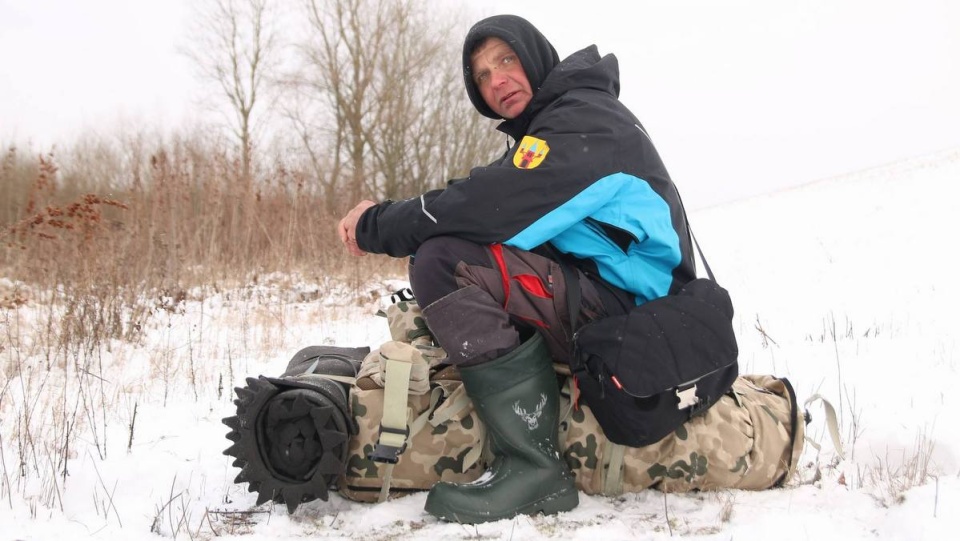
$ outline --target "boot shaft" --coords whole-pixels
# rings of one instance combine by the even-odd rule
[[[518,514],[553,513],[571,509],[578,504],[578,495],[571,472],[560,456],[558,447],[559,387],[545,343],[538,334],[517,348],[493,361],[460,369],[462,380],[480,418],[486,426],[495,460],[490,470],[476,482],[464,485],[441,483],[435,485],[428,496],[425,510],[445,520],[472,523],[512,517]]]

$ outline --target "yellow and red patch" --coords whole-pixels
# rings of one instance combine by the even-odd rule
[[[550,149],[545,140],[540,139],[527,135],[521,141],[519,147],[513,158],[513,162],[517,168],[526,169],[534,169],[542,163]]]

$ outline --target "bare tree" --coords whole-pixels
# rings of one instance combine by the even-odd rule
[[[268,109],[263,95],[278,65],[280,48],[278,31],[273,24],[271,0],[204,0],[197,4],[198,13],[193,30],[190,47],[185,51],[194,61],[204,77],[215,84],[228,105],[228,125],[239,146],[242,182],[248,187],[251,183],[257,125],[257,117]]]
[[[489,160],[502,138],[492,131],[490,122],[472,111],[462,86],[458,33],[453,31],[457,20],[445,18],[425,0],[304,0],[310,29],[309,38],[300,46],[302,65],[298,75],[291,79],[303,100],[316,106],[299,110],[294,121],[313,164],[328,168],[322,175],[328,205],[337,205],[337,195],[346,195],[348,205],[362,197],[391,198],[407,196],[444,182],[453,174],[462,174],[471,159]]]

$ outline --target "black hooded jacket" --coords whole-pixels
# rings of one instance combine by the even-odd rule
[[[481,97],[470,74],[470,53],[485,37],[500,37],[514,49],[534,92],[529,105],[518,117],[502,122],[498,128],[515,140],[503,158],[489,165],[472,169],[467,178],[407,200],[382,203],[365,211],[357,227],[358,246],[365,251],[401,257],[414,254],[421,243],[434,236],[451,235],[482,244],[501,243],[529,250],[548,243],[561,252],[577,257],[610,283],[635,295],[637,304],[674,292],[695,276],[692,252],[679,196],[659,156],[640,122],[619,100],[619,64],[613,55],[600,56],[595,46],[586,47],[560,62],[552,45],[530,23],[518,16],[500,15],[478,22],[466,35],[463,52],[464,78],[468,96],[482,115],[498,118]]]
[[[485,19],[474,25],[468,33],[464,41],[462,56],[463,75],[467,93],[474,107],[483,115],[489,118],[497,119],[502,118],[490,109],[481,96],[474,82],[471,69],[471,56],[475,49],[486,39],[492,37],[499,38],[508,43],[517,55],[535,95],[549,74],[561,62],[554,48],[544,36],[526,20],[514,15],[501,15]]]

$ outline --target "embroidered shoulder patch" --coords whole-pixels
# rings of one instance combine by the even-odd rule
[[[545,140],[540,139],[530,136],[524,136],[513,158],[513,162],[517,168],[526,169],[531,169],[535,168],[542,163],[549,151],[549,147]]]

